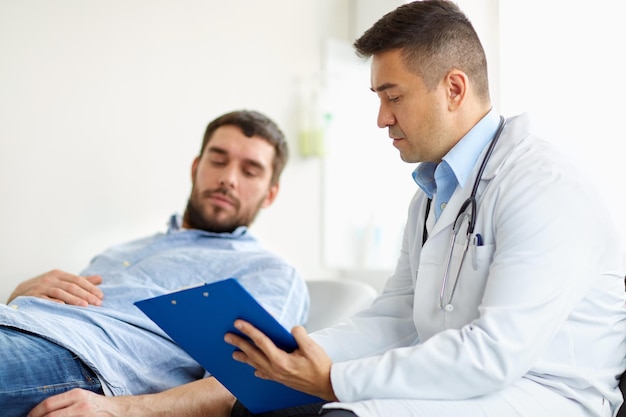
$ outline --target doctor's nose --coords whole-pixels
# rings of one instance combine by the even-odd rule
[[[379,128],[384,128],[395,125],[396,121],[395,117],[391,111],[385,105],[381,104],[379,108],[377,119],[377,124]]]

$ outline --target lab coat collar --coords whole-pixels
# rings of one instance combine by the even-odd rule
[[[477,201],[480,210],[481,195],[484,188],[489,181],[496,177],[513,150],[522,140],[530,134],[530,124],[528,115],[522,114],[505,120],[505,125],[500,137],[487,164],[480,183],[477,194]],[[480,164],[488,148],[486,146],[473,168],[471,176],[466,187],[457,187],[447,204],[438,221],[434,224],[434,216],[430,216],[427,224],[429,231],[429,235],[433,236],[444,230],[448,230],[456,218],[459,210],[464,201],[469,197],[475,177],[476,177]]]

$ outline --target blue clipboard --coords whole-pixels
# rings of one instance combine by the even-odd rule
[[[254,374],[254,370],[251,366],[234,360],[231,355],[236,348],[223,341],[224,335],[229,332],[242,334],[232,326],[236,319],[246,320],[265,333],[280,348],[289,352],[297,349],[297,343],[291,334],[268,312],[253,297],[235,278],[229,278],[224,280],[198,286],[135,302],[134,304],[139,308],[195,360],[209,372],[223,385],[253,414],[322,401],[320,398],[295,390],[277,382],[258,378]]]

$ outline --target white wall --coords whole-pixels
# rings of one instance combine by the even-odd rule
[[[298,85],[320,73],[323,41],[329,37],[351,41],[385,12],[397,6],[401,0],[176,0],[19,0],[0,0],[0,301],[4,300],[17,283],[54,267],[79,272],[93,254],[110,245],[162,229],[168,214],[183,209],[190,189],[190,164],[198,150],[206,122],[224,112],[243,107],[258,109],[275,119],[286,131],[293,153],[283,178],[281,192],[274,206],[263,212],[252,228],[266,245],[292,261],[307,278],[335,277],[346,273],[326,267],[322,255],[321,160],[298,156]],[[625,31],[613,0],[596,9],[566,0],[513,2],[494,0],[459,0],[476,26],[489,55],[494,102],[506,115],[528,110],[537,115],[540,130],[560,141],[594,173],[611,203],[622,236],[626,236],[622,215],[626,209],[619,147],[626,137],[620,124],[625,88],[618,75]],[[379,279],[360,270],[359,278]],[[375,121],[363,120],[375,129]]]
[[[232,0],[226,1],[186,0],[180,1],[126,0],[0,0],[0,301],[4,301],[18,282],[56,267],[77,273],[95,254],[109,245],[162,230],[168,215],[184,208],[190,187],[190,164],[198,151],[206,123],[224,112],[245,107],[260,110],[276,120],[289,138],[293,156],[283,176],[281,193],[274,206],[263,212],[253,228],[265,245],[289,258],[308,277],[332,276],[320,263],[319,211],[315,209],[319,194],[319,161],[299,158],[296,139],[296,86],[299,80],[319,71],[322,39],[330,36],[347,38],[347,0]]]
[[[500,61],[501,79],[499,97],[502,111],[506,116],[528,111],[539,134],[561,147],[579,162],[581,166],[597,184],[610,207],[617,229],[622,237],[622,250],[626,255],[626,198],[623,148],[626,138],[623,122],[625,111],[626,84],[622,79],[626,32],[623,15],[623,2],[615,0],[598,3],[576,2],[565,0],[528,0],[521,2],[499,0]],[[572,229],[576,230],[577,224],[572,224]]]

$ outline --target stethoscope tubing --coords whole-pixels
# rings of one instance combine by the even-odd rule
[[[463,203],[460,208],[453,224],[453,229],[448,250],[439,298],[439,305],[441,310],[445,312],[450,312],[454,309],[452,302],[458,283],[460,274],[467,252],[469,248],[470,238],[474,231],[477,215],[477,205],[476,196],[479,184],[487,164],[492,154],[496,144],[505,126],[505,121],[504,117],[500,116],[500,122],[497,130],[492,140],[482,161],[477,174],[469,197]],[[450,268],[452,261],[453,251],[457,236],[461,228],[464,217],[468,217],[468,225],[466,231],[466,240],[462,256],[456,273],[456,277],[454,281],[448,301],[444,302],[450,274]],[[469,206],[470,212],[466,213]]]

